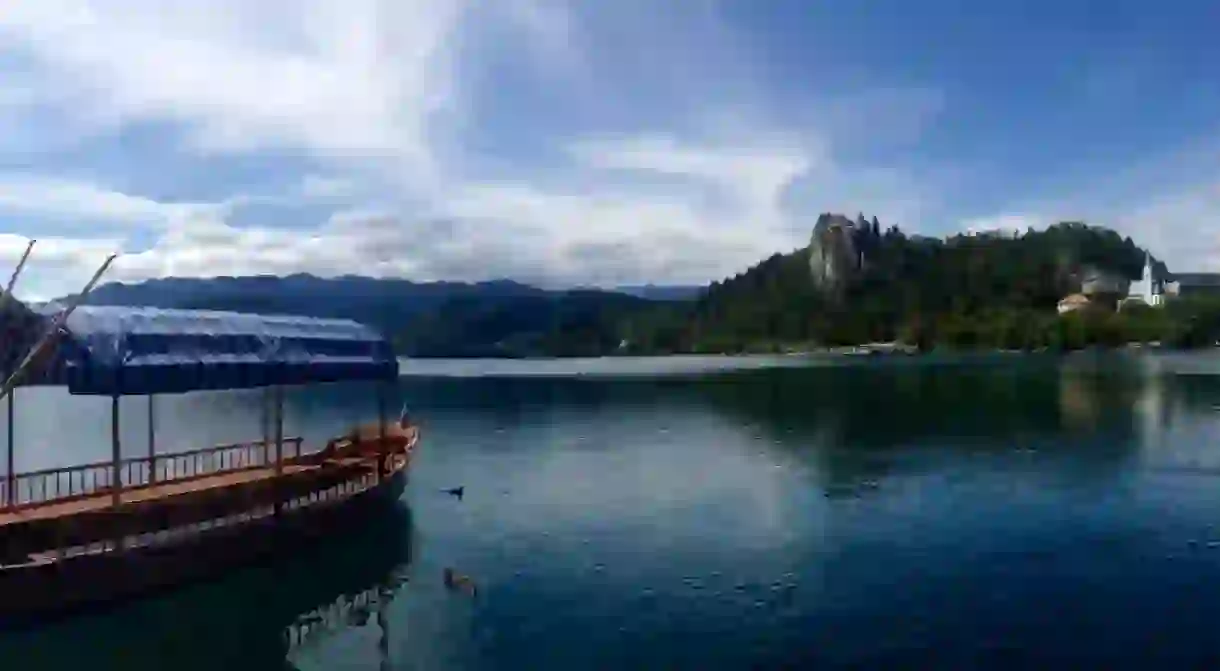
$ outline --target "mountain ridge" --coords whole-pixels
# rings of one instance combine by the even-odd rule
[[[558,353],[597,355],[617,345],[615,323],[627,313],[649,305],[695,298],[703,288],[656,285],[627,286],[621,289],[578,288],[549,290],[506,279],[477,282],[418,282],[396,278],[376,278],[352,274],[328,278],[300,272],[288,276],[260,275],[195,278],[166,277],[128,283],[111,281],[96,288],[83,303],[87,305],[141,306],[174,309],[199,309],[353,319],[378,329],[394,340],[402,354],[421,357],[540,356]]]
[[[907,233],[895,225],[827,213],[819,218],[808,245],[786,253],[775,253],[746,270],[703,287],[671,287],[643,284],[610,289],[581,287],[553,291],[508,280],[424,283],[350,275],[326,279],[311,275],[155,279],[133,284],[111,283],[99,287],[86,303],[287,314],[352,319],[374,326],[393,339],[402,355],[422,357],[513,357],[788,351],[827,346],[899,341],[921,346],[991,346],[1007,349],[1062,348],[1133,341],[1203,342],[1220,331],[1220,313],[1197,301],[1173,301],[1167,310],[1115,310],[1127,289],[1098,294],[1095,307],[1080,314],[1057,315],[1059,300],[1077,291],[1098,272],[1124,288],[1142,275],[1148,251],[1113,230],[1070,221],[1017,235],[960,234],[939,238]],[[1152,258],[1154,282],[1173,276],[1163,262]]]

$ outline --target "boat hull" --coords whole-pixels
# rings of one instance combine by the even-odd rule
[[[395,505],[405,491],[409,470],[404,466],[389,473],[381,483],[343,498],[281,511],[279,515],[205,531],[173,543],[68,558],[46,563],[4,568],[0,574],[0,626],[20,626],[114,605],[115,603],[213,577],[240,566],[274,559],[278,555],[307,550],[311,544],[343,541],[343,533],[352,529],[383,508]]]

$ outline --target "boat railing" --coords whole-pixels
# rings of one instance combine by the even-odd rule
[[[128,490],[173,481],[181,481],[229,472],[274,466],[276,450],[273,442],[255,441],[221,445],[183,452],[126,458],[120,461],[118,472],[121,488]],[[52,502],[62,502],[110,491],[113,487],[114,465],[111,461],[16,473],[12,477],[0,476],[0,510],[25,508]],[[283,457],[290,458],[301,457],[303,439],[299,437],[284,437]]]
[[[382,617],[384,609],[395,596],[399,586],[406,579],[394,579],[395,585],[379,584],[354,593],[346,593],[329,603],[299,615],[283,632],[289,655],[307,650],[311,644],[345,627],[365,627],[371,619],[376,618],[380,627],[385,625]],[[381,635],[386,634],[383,628]]]

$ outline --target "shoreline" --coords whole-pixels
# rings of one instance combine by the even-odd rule
[[[508,361],[532,362],[599,359],[668,359],[736,357],[826,357],[863,358],[886,357],[920,358],[942,355],[983,355],[990,356],[1045,355],[1067,356],[1084,354],[1145,353],[1203,352],[1220,349],[1220,346],[1193,348],[1173,348],[1154,343],[1131,343],[1122,346],[1110,347],[1095,346],[1069,350],[1042,348],[1031,350],[995,348],[960,348],[942,347],[921,351],[916,346],[890,343],[870,343],[864,345],[772,350],[768,351],[714,352],[623,353],[619,352],[597,355],[569,356],[564,355],[522,356],[401,356],[400,359],[414,361]]]

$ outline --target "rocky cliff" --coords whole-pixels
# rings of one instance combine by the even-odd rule
[[[855,229],[853,222],[842,215],[822,214],[818,219],[812,232],[809,247],[810,269],[815,284],[824,289],[830,289],[840,285],[858,268],[858,254],[854,245]]]
[[[838,292],[867,267],[872,250],[880,239],[879,226],[875,220],[870,224],[861,216],[854,222],[843,215],[825,213],[820,215],[812,231],[808,253],[811,275],[816,286],[827,292]]]

